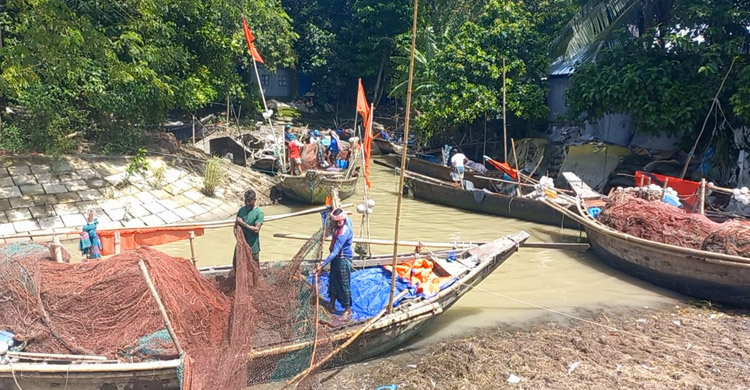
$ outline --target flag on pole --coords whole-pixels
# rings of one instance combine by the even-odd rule
[[[356,111],[362,116],[364,129],[363,150],[364,174],[366,184],[369,189],[372,186],[369,178],[369,169],[371,150],[372,134],[371,127],[372,117],[371,108],[367,102],[361,78],[359,80],[357,98]]]
[[[255,39],[248,26],[245,18],[243,15],[243,26],[244,34],[248,48],[248,49],[255,61],[262,63],[264,63],[264,61],[259,53],[255,47],[253,43],[254,39]]]

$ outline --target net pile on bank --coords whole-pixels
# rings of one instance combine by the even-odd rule
[[[703,215],[694,213],[689,213],[679,208],[667,204],[645,194],[646,199],[639,197],[631,191],[619,190],[612,195],[597,218],[600,222],[621,232],[645,239],[683,247],[746,257],[750,257],[750,227],[735,221],[728,221],[720,224],[712,221]]]
[[[236,289],[228,296],[221,292],[217,285],[203,278],[189,260],[172,257],[148,248],[133,250],[106,260],[72,264],[48,261],[49,249],[37,244],[13,244],[0,249],[0,330],[10,330],[28,352],[99,355],[126,362],[179,358],[155,302],[139,269],[139,261],[144,261],[185,354],[180,372],[184,389],[241,389],[249,383],[288,378],[306,369],[332,350],[326,329],[315,320],[319,314],[312,288],[300,273],[302,261],[320,257],[320,234],[306,244],[292,262],[283,267],[260,270],[244,240],[240,239],[237,254]]]

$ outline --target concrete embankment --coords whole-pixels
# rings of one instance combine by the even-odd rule
[[[257,192],[259,205],[269,204],[269,191],[273,184],[272,178],[228,162],[222,162],[226,178],[216,191],[215,197],[206,196],[203,192],[202,162],[196,158],[189,164],[182,164],[180,158],[166,157],[147,157],[148,164],[138,172],[128,173],[134,157],[106,157],[91,155],[54,157],[44,156],[17,155],[13,156],[0,156],[0,242],[28,239],[47,241],[54,235],[78,229],[85,223],[85,215],[92,209],[99,222],[99,229],[157,226],[178,223],[224,219],[232,216],[241,204],[241,194],[249,188]]]

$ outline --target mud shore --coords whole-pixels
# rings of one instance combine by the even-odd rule
[[[580,314],[574,318],[550,317],[522,329],[506,327],[478,330],[472,335],[442,342],[417,351],[401,351],[386,357],[323,373],[318,377],[324,388],[375,389],[379,386],[397,384],[399,390],[414,389],[490,389],[507,388],[530,389],[746,389],[750,386],[750,311],[721,310],[710,306],[679,305],[657,308]]]

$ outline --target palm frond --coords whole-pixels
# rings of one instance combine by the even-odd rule
[[[563,58],[568,59],[578,54],[583,50],[589,51],[593,50],[597,51],[602,46],[601,41],[605,38],[611,36],[612,31],[632,22],[640,13],[642,9],[642,2],[638,0],[591,0],[569,21],[551,45],[550,52],[553,58]],[[586,53],[586,57],[592,57],[591,53]]]

